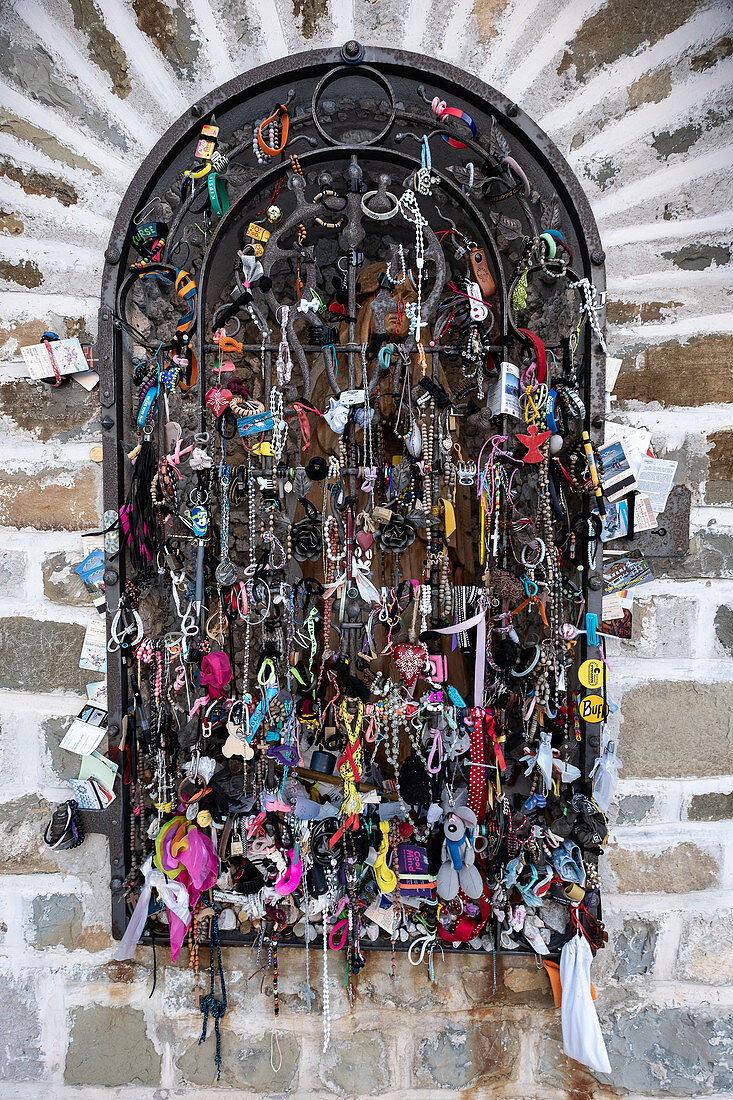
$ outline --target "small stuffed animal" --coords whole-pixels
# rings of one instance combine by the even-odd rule
[[[437,876],[437,893],[444,900],[449,901],[456,897],[461,889],[469,898],[478,899],[483,895],[483,881],[478,869],[474,866],[475,854],[468,835],[468,830],[477,827],[477,819],[475,813],[467,807],[455,807],[444,816],[444,830],[445,838],[442,851],[443,862]]]

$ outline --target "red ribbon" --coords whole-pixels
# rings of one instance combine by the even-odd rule
[[[538,384],[541,384],[545,382],[547,372],[546,361],[546,353],[544,344],[535,334],[526,329],[519,328],[518,331],[524,335],[531,344],[535,352],[537,363],[537,370],[536,375]]]

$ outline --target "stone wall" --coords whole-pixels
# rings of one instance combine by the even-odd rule
[[[242,1095],[525,1098],[532,1100],[721,1095],[733,1092],[732,756],[730,694],[733,640],[733,451],[731,195],[733,28],[729,4],[696,0],[441,0],[291,0],[5,0],[0,34],[0,378],[0,801],[0,970],[3,982],[2,1096],[206,1097],[228,1088]],[[678,480],[692,495],[682,556],[652,559],[656,579],[636,602],[633,638],[611,649],[612,694],[624,711],[613,727],[625,765],[604,874],[610,943],[593,967],[614,1074],[603,1082],[565,1059],[547,982],[531,963],[498,964],[494,993],[491,960],[456,957],[439,964],[434,987],[402,957],[393,983],[385,955],[371,956],[353,1012],[339,990],[333,992],[334,1042],[321,1057],[320,991],[310,1013],[303,993],[304,957],[281,952],[280,1071],[271,1070],[271,1002],[261,997],[250,954],[227,952],[231,1009],[223,1026],[224,1078],[215,1088],[211,1042],[198,1048],[199,1023],[187,970],[166,965],[162,949],[152,996],[152,951],[141,948],[135,964],[114,964],[109,929],[109,867],[102,837],[93,835],[75,852],[50,855],[39,837],[52,804],[67,797],[72,762],[58,746],[89,676],[76,668],[85,624],[94,615],[70,567],[81,558],[81,532],[97,524],[101,473],[89,454],[99,436],[99,407],[74,382],[58,391],[16,380],[18,349],[46,329],[93,338],[103,248],[120,198],[136,167],[162,130],[194,99],[244,68],[304,47],[352,38],[438,55],[477,74],[520,103],[553,137],[587,188],[608,253],[610,346],[623,360],[613,412],[626,423],[650,427],[657,454],[679,460]]]

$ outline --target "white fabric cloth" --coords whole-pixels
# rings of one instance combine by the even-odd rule
[[[136,946],[141,936],[148,914],[148,910],[153,888],[157,889],[166,907],[177,915],[184,924],[188,924],[191,918],[188,891],[184,885],[173,880],[169,880],[158,870],[153,867],[151,855],[142,867],[145,881],[131,919],[115,953],[115,961],[122,961],[133,958]]]
[[[561,1016],[564,1050],[568,1056],[598,1072],[611,1074],[611,1067],[595,1007],[591,995],[590,967],[592,960],[592,952],[584,936],[579,934],[574,937],[563,946],[560,961],[560,976],[562,988]]]

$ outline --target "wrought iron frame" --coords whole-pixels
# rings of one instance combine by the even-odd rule
[[[161,137],[137,171],[121,203],[104,256],[98,340],[103,439],[103,488],[105,513],[117,513],[124,499],[123,439],[127,425],[121,325],[114,319],[117,292],[127,272],[129,227],[134,217],[197,139],[202,117],[216,116],[218,123],[226,125],[227,112],[266,92],[275,100],[283,86],[305,78],[318,82],[312,102],[333,78],[334,70],[369,68],[387,87],[390,79],[413,74],[450,102],[461,104],[473,116],[495,119],[512,148],[521,150],[523,162],[535,164],[550,182],[573,229],[577,250],[572,267],[580,277],[588,277],[605,300],[605,258],[596,223],[582,186],[553,142],[513,101],[475,77],[438,60],[404,51],[349,42],[340,50],[335,47],[291,55],[239,75],[194,103]],[[86,818],[89,830],[107,833],[110,848],[113,934],[119,939],[126,925],[126,907],[122,885],[129,858],[126,824],[131,810],[125,786],[113,809],[104,814],[100,823]],[[605,398],[605,357],[589,325],[585,324],[584,337],[586,428],[596,443],[602,439]],[[108,737],[110,749],[118,745],[127,708],[126,683],[120,652],[109,655],[107,676],[109,707]],[[107,553],[105,576],[108,617],[116,609],[125,579],[124,553]],[[599,554],[597,567],[585,580],[586,607],[601,620],[602,570]],[[430,111],[416,116],[397,109],[394,103],[384,134],[398,121],[440,129]],[[600,727],[587,725],[583,742],[583,775],[600,750]],[[323,150],[298,152],[304,164],[323,155]],[[414,167],[414,158],[391,148],[389,155]],[[482,156],[487,151],[462,133],[457,136]],[[326,153],[346,154],[351,146],[324,145]],[[203,365],[203,325],[197,327],[199,362]],[[374,145],[353,145],[353,152],[375,152]],[[490,242],[489,228],[475,204],[471,214],[485,225]],[[225,941],[247,942],[236,933],[222,935]],[[595,656],[595,650],[582,642],[582,657]],[[218,225],[214,239],[226,230],[228,215]],[[202,310],[206,297],[200,286],[198,309]],[[499,290],[505,300],[507,288],[501,284]],[[495,264],[501,278],[502,264]]]

